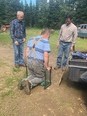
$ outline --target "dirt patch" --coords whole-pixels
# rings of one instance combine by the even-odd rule
[[[63,73],[61,70],[55,71],[53,69],[52,74],[52,84],[48,89],[44,90],[43,87],[39,86],[33,89],[31,95],[29,96],[24,94],[24,92],[17,89],[18,80],[24,76],[25,72],[25,68],[21,68],[18,70],[14,70],[13,65],[13,48],[10,46],[0,46],[0,54],[1,52],[0,59],[0,116],[86,116],[87,112],[86,110],[86,106],[87,102],[86,103],[87,96],[86,92],[87,93],[86,89],[80,88],[82,87],[77,86],[70,82],[65,79],[63,81],[60,87],[59,84],[58,86],[60,78],[62,77]],[[52,54],[50,58],[50,65],[55,66],[56,56],[55,56]]]

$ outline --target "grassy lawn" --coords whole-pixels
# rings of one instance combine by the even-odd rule
[[[87,51],[87,39],[84,39],[78,38],[76,44],[76,50],[85,51]],[[51,46],[51,48],[54,54],[57,50],[56,47],[56,46],[58,38],[59,31],[55,31],[51,36],[50,40]],[[5,45],[6,44],[11,44],[10,32],[8,31],[9,32],[0,33],[0,43]],[[27,40],[32,37],[36,36],[40,34],[41,30],[36,28],[30,28],[32,29],[27,29]]]
[[[9,66],[8,63],[4,62],[7,60],[5,58],[3,59],[0,58],[0,68],[5,67],[5,68],[7,67],[6,71],[7,71],[7,69],[9,74],[5,75],[7,74],[3,74],[3,77],[5,80],[4,79],[5,83],[5,87],[3,88],[8,88],[6,92],[2,92],[2,93],[1,97],[8,96],[12,93],[12,87],[14,86],[14,82],[18,83],[18,81],[21,77],[22,79],[25,74],[25,70],[23,69],[16,69],[12,67]],[[10,32],[8,31],[9,32],[0,33],[0,43],[1,47],[3,44],[5,47],[5,48],[12,45],[12,42],[10,36]],[[55,58],[57,54],[57,49],[56,47],[58,39],[58,35],[59,31],[55,31],[51,36],[50,40],[51,48],[52,53]],[[87,51],[87,39],[82,39],[78,38],[76,44],[76,50],[83,51]],[[26,43],[27,43],[28,39],[35,36],[39,35],[41,31],[40,29],[33,28],[31,29],[27,29],[27,39]],[[0,74],[0,79],[2,79],[1,75]],[[13,69],[8,69],[10,68],[11,68]],[[11,73],[11,74],[9,73],[10,71]],[[1,55],[2,57],[2,52]],[[24,45],[26,46],[26,44]]]
[[[54,106],[57,108],[58,106],[58,108],[62,106],[64,110],[63,109],[63,113],[65,109],[69,111],[68,113],[72,113],[71,112],[71,110],[67,108],[73,107],[73,98],[68,100],[66,96],[66,102],[65,99],[65,95],[67,95],[69,94],[65,94],[65,93],[63,90],[65,90],[65,87],[67,88],[67,91],[70,95],[72,92],[72,90],[70,94],[70,89],[68,88],[66,86],[61,86],[61,89],[57,89],[58,82],[57,78],[58,76],[60,77],[62,73],[60,72],[58,73],[54,79],[56,79],[55,80],[52,85],[52,92],[51,90],[47,90],[48,92],[41,91],[42,91],[41,89],[39,94],[38,90],[33,92],[37,91],[36,92],[36,93],[29,97],[26,97],[25,94],[18,91],[17,86],[18,82],[21,78],[25,77],[25,68],[19,68],[17,69],[12,66],[14,66],[13,61],[13,53],[12,42],[11,40],[9,30],[8,32],[0,33],[0,52],[1,50],[0,59],[0,116],[21,116],[18,114],[20,114],[22,110],[19,108],[23,108],[19,106],[21,105],[20,104],[24,106],[25,108],[26,104],[29,105],[26,108],[25,114],[28,113],[27,110],[28,109],[29,111],[34,108],[34,103],[41,103],[36,106],[37,108],[33,110],[32,111],[32,112],[36,111],[35,113],[39,111],[37,109],[40,104],[40,108],[44,103],[44,102],[46,98],[46,101],[48,105],[46,109],[43,111],[47,111],[46,110],[49,106],[51,107],[52,105],[50,106],[50,101],[52,101],[53,99],[53,108],[51,109],[55,109]],[[55,31],[51,36],[50,41],[52,54],[54,61],[57,54],[57,49],[56,47],[58,39],[58,35],[59,31]],[[87,51],[87,39],[82,39],[78,38],[76,44],[76,50],[83,51]],[[40,29],[33,28],[31,29],[27,29],[27,42],[29,38],[39,35],[41,31]],[[35,115],[21,115],[24,116],[37,116]],[[40,100],[36,102],[37,98],[41,98]],[[52,94],[53,95],[52,100],[50,100],[51,98]],[[45,95],[45,99],[43,96]],[[78,102],[77,98],[76,101]],[[30,107],[29,106],[31,104],[32,104]],[[44,105],[43,108],[45,108]],[[69,114],[67,115],[71,116]],[[72,96],[75,94],[71,95]],[[50,115],[45,115],[48,116]],[[22,103],[21,101],[22,99]],[[26,103],[24,102],[26,101]],[[43,116],[45,116],[44,114]],[[63,116],[62,114],[61,116]],[[61,90],[62,88],[62,91]],[[56,94],[53,94],[54,93]],[[78,96],[77,97],[78,99]],[[36,101],[33,101],[34,100]],[[61,111],[62,113],[62,110]],[[27,103],[28,102],[28,104]]]

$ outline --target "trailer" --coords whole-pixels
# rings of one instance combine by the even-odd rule
[[[69,78],[68,76],[69,80],[71,80],[73,82],[87,82],[87,81],[83,81],[84,75],[87,71],[87,60],[81,59],[73,59],[69,61]],[[86,78],[86,77],[85,76],[85,78]]]

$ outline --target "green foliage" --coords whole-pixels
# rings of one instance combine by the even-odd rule
[[[86,4],[87,6],[87,0],[49,0],[49,3],[48,0],[36,0],[36,4],[34,4],[33,5],[32,0],[30,0],[29,5],[25,0],[25,4],[22,3],[21,0],[0,0],[0,26],[7,23],[7,24],[11,23],[9,22],[16,17],[16,12],[19,10],[21,10],[25,12],[25,16],[26,26],[29,27],[41,27],[39,28],[47,27],[57,29],[59,29],[61,25],[65,22],[65,18],[67,15],[71,15],[73,17],[74,23],[78,24],[83,23],[87,23],[87,12],[86,14],[87,9]]]
[[[6,32],[2,33],[0,33],[0,41],[2,44],[7,43],[7,45],[10,41],[11,43],[10,33]]]
[[[76,23],[79,23],[77,24],[82,23],[87,23],[87,0],[76,0],[77,2],[76,15]]]
[[[48,22],[48,26],[52,28],[58,28],[59,26],[59,21],[60,9],[58,0],[54,1],[55,0],[50,0],[49,5],[49,9]]]
[[[5,0],[0,0],[0,25],[6,22],[5,15],[6,15],[5,12]]]

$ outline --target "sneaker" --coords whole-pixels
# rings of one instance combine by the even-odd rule
[[[62,67],[57,65],[58,66],[54,67],[54,70],[56,70]]]
[[[31,84],[28,80],[24,80],[24,86],[25,84],[24,89],[25,94],[29,95],[31,92]]]

